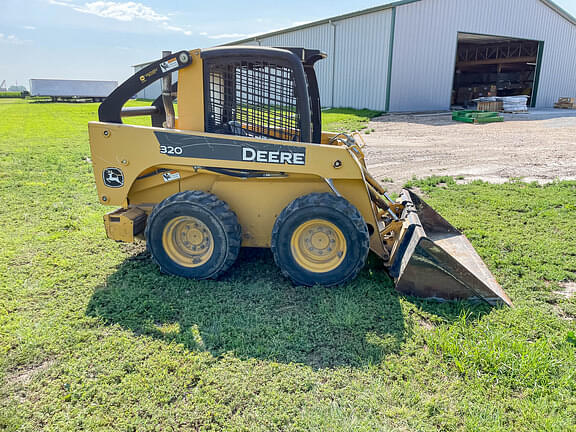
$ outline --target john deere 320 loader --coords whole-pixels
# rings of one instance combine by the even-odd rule
[[[321,132],[321,108],[314,64],[326,56],[320,51],[297,48],[226,47],[170,53],[136,73],[113,92],[99,108],[99,121],[88,124],[93,165],[100,203],[120,207],[103,217],[108,238],[128,242],[143,236],[152,257],[163,272],[190,278],[216,278],[233,265],[241,247],[269,247],[281,272],[296,284],[332,286],[352,280],[364,265],[369,249],[381,258],[400,291],[412,295],[445,299],[468,298],[483,299],[491,304],[510,301],[465,236],[408,189],[394,202],[367,171],[359,136]],[[161,78],[163,94],[148,107],[122,108],[130,97]],[[151,115],[152,128],[122,124],[123,116]],[[178,117],[174,113],[173,100],[177,99]],[[177,82],[172,83],[172,73],[178,72]]]

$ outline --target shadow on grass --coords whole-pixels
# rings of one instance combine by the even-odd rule
[[[115,273],[109,276],[105,285],[97,287],[88,305],[87,314],[131,330],[136,334],[151,336],[170,342],[181,343],[187,349],[194,351],[207,351],[216,357],[230,351],[240,358],[255,358],[286,363],[292,362],[306,364],[314,368],[379,364],[387,355],[399,352],[405,340],[411,335],[413,323],[432,318],[435,322],[452,323],[464,313],[469,321],[475,320],[491,310],[486,304],[461,301],[444,303],[409,297],[403,311],[400,298],[378,257],[371,254],[365,268],[355,280],[343,286],[330,288],[294,286],[282,276],[268,249],[242,249],[237,262],[228,273],[217,281],[195,281],[161,274],[141,246],[141,250],[121,264]]]
[[[193,281],[161,274],[144,251],[126,260],[108,279],[105,286],[97,287],[87,309],[87,315],[103,318],[108,324],[116,323],[135,332],[182,344],[189,350],[208,351],[216,356],[230,351],[240,358],[256,358],[288,363],[295,362],[318,368],[348,365],[357,366],[380,363],[387,355],[398,351],[410,330],[406,328],[397,292],[393,288],[393,283],[373,256],[357,279],[344,286],[333,288],[294,286],[283,277],[274,263],[269,250],[243,249],[238,260],[229,273],[217,281]]]

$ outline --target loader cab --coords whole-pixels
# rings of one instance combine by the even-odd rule
[[[321,113],[317,81],[313,66],[315,62],[325,57],[320,51],[295,48],[228,47],[230,48],[215,48],[202,51],[205,124],[205,132],[265,138],[274,138],[289,141],[314,142],[319,143],[321,138]]]
[[[164,127],[212,133],[301,142],[320,143],[322,138],[321,123],[321,108],[317,81],[313,64],[327,56],[320,51],[301,48],[281,48],[230,46],[165,54],[162,59],[152,63],[136,73],[114,91],[99,108],[99,118],[100,122],[121,123],[123,117],[143,115],[151,115],[152,127]],[[124,104],[138,92],[160,79],[163,83],[163,93],[148,107],[123,108]],[[173,103],[177,96],[179,117],[173,122],[167,122],[168,117],[174,116]],[[178,71],[178,82],[171,83],[171,75]]]

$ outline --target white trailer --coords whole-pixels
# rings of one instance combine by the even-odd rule
[[[48,96],[54,99],[59,98],[91,98],[97,100],[102,100],[108,96],[118,85],[117,81],[72,80],[52,79],[30,79],[30,92],[31,96]]]

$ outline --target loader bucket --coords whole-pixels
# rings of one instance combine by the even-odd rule
[[[451,300],[456,299],[483,300],[492,305],[504,303],[512,307],[512,302],[491,273],[466,237],[410,190],[402,190],[401,199],[405,204],[405,230],[391,259],[390,274],[394,277],[397,291],[411,295],[428,298]]]

